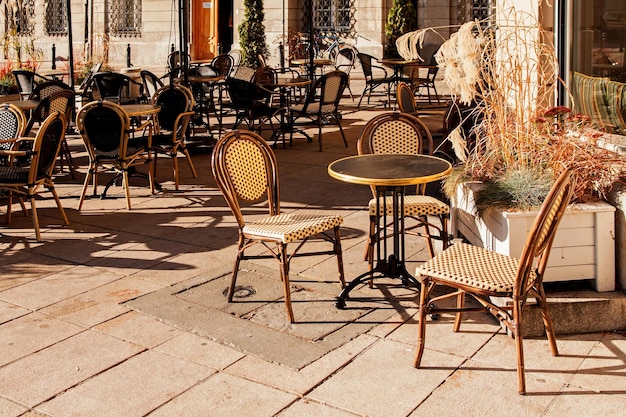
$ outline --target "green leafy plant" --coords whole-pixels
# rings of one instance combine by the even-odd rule
[[[388,57],[397,57],[399,56],[396,45],[396,40],[404,34],[417,29],[417,12],[411,1],[412,0],[394,0],[391,8],[388,13],[387,20],[385,27],[385,33],[387,37],[387,44],[385,54]]]
[[[238,28],[241,49],[243,53],[242,64],[255,68],[260,67],[260,62],[258,56],[261,55],[267,58],[269,53],[269,49],[266,42],[266,36],[264,23],[264,9],[262,0],[244,0],[244,18]]]

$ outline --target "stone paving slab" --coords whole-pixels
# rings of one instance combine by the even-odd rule
[[[383,300],[380,305],[371,299],[363,302],[351,301],[354,305],[344,310],[334,308],[334,298],[341,288],[338,284],[325,283],[325,292],[305,287],[301,280],[292,292],[294,313],[297,323],[288,323],[282,299],[282,285],[276,276],[272,278],[262,274],[244,270],[240,274],[238,285],[255,289],[256,293],[247,301],[237,300],[233,303],[227,303],[224,293],[230,282],[230,276],[225,275],[217,278],[201,277],[130,300],[125,305],[182,330],[191,332],[273,362],[299,369],[374,327],[396,313],[396,308],[389,308],[389,303]],[[397,294],[408,290],[394,288]]]

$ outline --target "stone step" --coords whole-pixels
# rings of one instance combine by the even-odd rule
[[[546,293],[548,300],[548,305],[556,335],[591,333],[596,332],[607,332],[626,329],[626,294],[620,291],[606,292],[598,292],[584,287],[582,283],[555,285],[546,284]],[[545,332],[539,308],[533,305],[524,310],[523,321],[524,333],[525,337],[543,337]]]

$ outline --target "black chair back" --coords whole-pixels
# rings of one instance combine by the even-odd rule
[[[65,136],[65,130],[66,124],[64,119],[64,115],[58,112],[54,112],[47,117],[51,118],[49,123],[42,125],[43,133],[39,132],[37,136],[41,141],[38,153],[37,170],[36,178],[41,179],[51,175],[61,144]]]
[[[144,94],[150,101],[152,97],[158,89],[164,86],[164,84],[159,76],[147,70],[140,71],[140,77],[141,77],[144,89]]]
[[[132,97],[131,92],[131,84],[139,84],[126,75],[112,72],[102,72],[94,74],[94,80],[100,94],[102,100],[108,100],[116,102],[118,104],[122,104],[138,102],[140,97]],[[143,90],[143,85],[140,84],[140,90]]]
[[[100,105],[92,107],[84,116],[84,133],[83,138],[87,137],[97,156],[111,158],[116,158],[120,152],[120,145],[123,138],[125,127],[124,121],[116,110],[110,107],[104,106]]]
[[[172,86],[159,90],[159,94],[157,95],[155,104],[160,106],[160,110],[158,114],[159,128],[163,130],[173,131],[176,120],[180,114],[191,110],[191,104],[189,101],[189,97],[181,90]]]

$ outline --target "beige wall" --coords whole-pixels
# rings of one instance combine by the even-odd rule
[[[107,54],[108,62],[116,69],[126,67],[126,45],[131,44],[131,62],[136,67],[147,68],[159,73],[165,71],[165,64],[172,42],[178,50],[178,31],[177,0],[143,0],[142,37],[111,37],[105,43],[105,0],[90,0],[93,10],[93,19],[90,23],[88,39],[92,40],[92,45],[84,45],[85,0],[72,0],[72,16],[74,57],[76,62],[83,61],[86,51],[92,51],[97,61]],[[384,27],[388,10],[391,6],[392,0],[358,0],[356,4],[356,25],[357,39],[347,40],[360,50],[378,57],[382,56],[385,40]],[[283,32],[287,32],[289,27],[300,27],[303,0],[266,0],[265,4],[267,40],[272,56],[269,63],[278,65],[278,41]],[[51,65],[51,46],[55,42],[58,56],[68,57],[67,37],[51,37],[43,35],[44,15],[44,0],[36,0],[36,45],[43,50],[44,58],[42,68],[49,69]],[[449,26],[452,12],[451,0],[418,0],[420,26]],[[234,33],[234,44],[238,45],[238,34],[236,28],[243,18],[243,0],[234,0],[233,22],[235,26]],[[286,8],[283,20],[283,3]],[[108,54],[103,46],[108,44]]]

